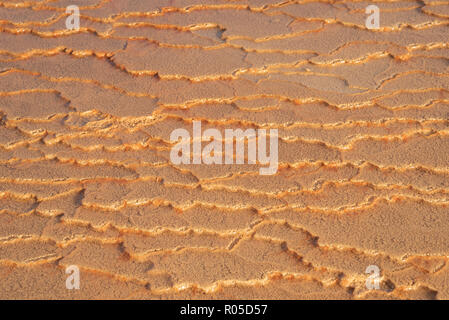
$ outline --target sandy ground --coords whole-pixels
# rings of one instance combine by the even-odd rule
[[[127,299],[256,299],[449,299],[449,1],[375,1],[380,10],[380,30],[367,30],[365,8],[372,3],[363,1],[332,1],[228,0],[0,0],[0,299]],[[276,175],[260,175],[258,164],[172,164],[170,134],[176,127],[192,131],[192,122],[200,120],[204,129],[279,129],[279,167]],[[80,289],[66,289],[66,267],[74,265],[80,269]],[[68,5],[80,6],[80,30],[66,29]],[[381,276],[379,289],[368,290],[366,267],[376,265]]]

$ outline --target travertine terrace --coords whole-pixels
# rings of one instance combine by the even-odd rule
[[[449,299],[449,1],[420,1],[147,0],[0,0],[0,298],[5,299],[203,299]],[[208,165],[204,164],[176,165],[170,162],[170,133],[178,127],[191,131],[193,121],[201,121],[204,129],[279,129],[279,169],[275,175],[259,176],[259,165]],[[367,30],[365,8],[372,3],[380,7],[380,30]],[[381,270],[380,290],[367,290],[365,269],[372,264]],[[80,30],[66,29],[66,6],[80,6]],[[66,289],[67,266],[79,266],[82,287],[78,290]]]

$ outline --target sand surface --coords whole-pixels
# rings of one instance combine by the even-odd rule
[[[380,30],[367,30],[365,9],[370,1],[202,0],[0,0],[0,299],[256,299],[449,299],[449,1],[375,1],[380,10]],[[193,121],[201,121],[204,129],[279,129],[279,167],[276,175],[259,175],[260,164],[176,165],[170,161],[170,133],[180,127],[191,132]],[[65,23],[69,4],[80,6],[80,30],[68,30]],[[66,289],[66,267],[74,265],[80,269],[80,290]],[[368,290],[366,268],[372,264],[380,268],[380,289]]]

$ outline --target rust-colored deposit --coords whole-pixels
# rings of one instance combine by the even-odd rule
[[[172,0],[0,0],[0,299],[430,299],[449,299],[449,1],[398,1]],[[191,132],[193,121],[201,121],[203,129],[279,129],[279,167],[275,175],[259,175],[260,164],[175,164],[170,160],[171,132],[181,127]],[[365,8],[373,3],[380,8],[380,29],[370,30],[365,25]],[[68,30],[66,24],[68,5],[80,6],[80,29]],[[80,271],[80,289],[68,290],[66,284],[68,266],[77,266]],[[380,289],[368,289],[366,268],[374,265],[380,269]]]

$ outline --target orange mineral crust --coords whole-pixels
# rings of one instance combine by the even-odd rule
[[[308,0],[0,0],[0,299],[449,299],[449,2],[425,0],[328,1]],[[261,174],[269,165],[250,152],[251,146],[263,146],[277,152],[274,173]],[[185,161],[173,161],[174,133],[181,131],[193,138],[183,145],[189,152]],[[239,145],[246,150],[242,158],[237,154],[238,143],[224,133],[232,130],[258,133]],[[370,29],[366,9],[370,4],[379,8],[379,27]],[[205,163],[206,144],[218,146],[210,155],[216,162]],[[202,132],[217,132],[212,140],[194,135],[199,124]],[[376,280],[369,270],[378,269]]]

